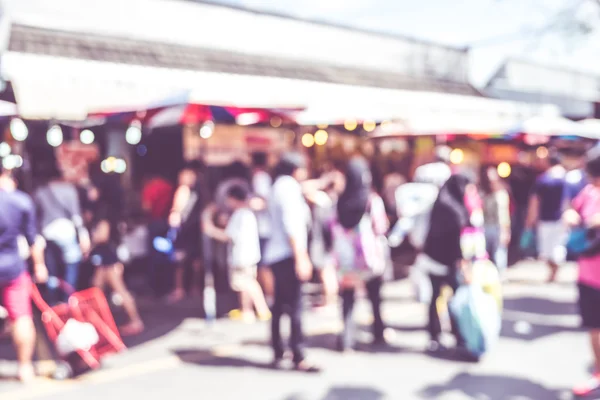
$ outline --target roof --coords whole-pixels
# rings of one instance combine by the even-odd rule
[[[589,101],[600,101],[600,75],[559,66],[547,65],[532,61],[519,59],[510,59],[501,65],[490,78],[484,87],[484,91],[500,89],[499,90],[548,95],[558,97]]]
[[[360,28],[325,20],[304,18],[274,11],[270,11],[262,9],[250,8],[240,5],[229,4],[211,0],[169,0],[172,1],[182,1],[207,5],[240,11],[242,12],[279,18],[316,25],[324,26],[354,32],[358,32],[370,35],[388,38],[442,48],[455,50],[467,53],[469,47],[462,47],[439,43],[424,39],[382,31]]]
[[[227,51],[219,49],[175,44],[104,35],[35,27],[23,24],[12,24],[9,46],[9,51],[79,59],[187,70],[218,72],[244,75],[267,76],[360,86],[421,91],[442,92],[466,95],[479,95],[478,91],[466,83],[430,78],[426,76],[414,77],[387,71],[345,67],[331,64]]]

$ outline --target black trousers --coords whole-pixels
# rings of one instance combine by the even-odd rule
[[[355,288],[341,289],[342,305],[342,315],[344,323],[344,328],[341,337],[341,346],[344,350],[354,347],[355,329],[355,324],[353,318],[353,313],[355,302]],[[367,294],[372,306],[373,318],[374,320],[372,330],[375,342],[384,340],[384,325],[381,313],[381,305],[382,301],[381,294],[381,290],[383,283],[383,276],[373,278],[366,283]]]
[[[458,289],[459,283],[455,273],[448,276],[440,276],[430,275],[430,278],[432,286],[432,298],[429,307],[429,317],[428,330],[431,340],[438,341],[442,332],[442,329],[439,314],[437,308],[437,300],[441,293],[441,289],[445,284],[451,287],[454,292]],[[458,345],[462,345],[464,342],[460,333],[456,322],[451,315],[451,326],[452,332],[456,339]]]
[[[275,359],[279,360],[283,358],[285,350],[281,336],[280,321],[283,314],[288,314],[291,322],[291,335],[289,343],[293,354],[293,360],[296,364],[301,362],[305,359],[304,348],[304,339],[302,329],[302,283],[298,278],[296,274],[294,258],[290,258],[270,266],[273,272],[275,291],[274,303],[272,309],[272,345],[274,352]]]

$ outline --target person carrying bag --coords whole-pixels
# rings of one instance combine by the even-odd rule
[[[62,279],[68,283],[71,287],[76,288],[78,283],[80,263],[90,250],[90,239],[81,216],[78,194],[75,188],[72,184],[54,178],[37,190],[34,197],[38,212],[42,236],[46,241],[46,257],[49,274]],[[62,294],[55,288],[49,288],[48,296],[51,303],[67,300],[66,295]]]
[[[337,269],[340,282],[340,291],[343,303],[344,330],[338,341],[338,350],[343,351],[352,349],[354,342],[354,327],[352,315],[354,309],[356,289],[364,284],[372,304],[374,321],[373,328],[374,344],[385,344],[384,325],[381,314],[381,289],[383,282],[383,276],[388,265],[385,244],[381,239],[387,232],[389,225],[383,199],[372,192],[372,177],[367,161],[361,157],[355,157],[348,163],[345,173],[345,189],[338,201],[337,214],[329,224],[328,243]]]

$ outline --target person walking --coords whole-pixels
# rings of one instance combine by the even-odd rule
[[[342,313],[344,328],[338,342],[338,350],[343,351],[351,350],[354,345],[354,330],[353,314],[356,290],[365,285],[373,310],[373,328],[374,344],[384,344],[384,325],[381,314],[381,289],[383,282],[383,276],[386,266],[385,252],[380,237],[386,233],[389,227],[389,223],[384,203],[381,197],[372,191],[372,175],[367,161],[360,156],[350,159],[345,171],[345,187],[338,200],[336,216],[330,223],[331,246],[340,279],[340,292],[343,304]]]
[[[471,226],[471,214],[467,205],[468,199],[477,196],[477,190],[471,179],[465,175],[457,174],[450,177],[442,187],[431,213],[431,226],[424,244],[423,257],[427,259],[432,289],[432,294],[429,306],[429,316],[427,328],[431,339],[429,350],[436,351],[442,348],[440,341],[442,329],[438,307],[438,301],[444,285],[448,285],[455,293],[461,281],[459,275],[465,271],[467,255],[463,253],[463,246],[461,246],[461,235],[466,227]],[[458,349],[464,345],[464,341],[453,318],[450,319],[452,332],[456,339]]]
[[[267,208],[267,200],[270,194],[273,181],[271,175],[267,172],[268,162],[268,155],[263,152],[252,153],[252,189],[255,197],[254,201],[260,203],[255,212],[257,217],[260,240],[260,244],[261,254],[264,254],[266,245],[271,233],[270,219]],[[258,279],[265,293],[268,302],[272,304],[273,298],[273,277],[271,272],[267,265],[261,260],[258,265]]]
[[[26,263],[21,256],[19,249],[19,237],[24,237],[29,245],[33,266],[33,271],[36,282],[43,283],[47,281],[48,273],[44,260],[43,241],[37,237],[37,232],[34,202],[28,195],[16,189],[16,184],[9,171],[2,171],[0,175],[0,301],[5,308],[12,325],[12,337],[17,352],[18,368],[18,378],[23,382],[29,382],[35,375],[32,360],[36,338],[36,332],[32,316],[31,298],[32,280],[27,270]]]
[[[175,303],[183,300],[186,294],[184,280],[186,267],[190,266],[193,272],[191,290],[198,293],[197,280],[201,267],[201,227],[200,216],[203,205],[198,186],[198,172],[189,164],[179,173],[179,185],[174,194],[172,208],[169,217],[169,227],[177,232],[175,242],[175,270],[174,289],[168,297],[168,302]]]
[[[556,281],[559,266],[566,261],[567,252],[565,246],[567,238],[567,229],[562,219],[562,215],[565,209],[566,176],[567,172],[556,155],[552,155],[549,159],[551,167],[537,179],[530,200],[526,227],[526,231],[532,232],[537,223],[537,242],[538,258],[548,264],[550,271],[549,282]]]
[[[80,263],[89,252],[91,246],[90,238],[82,217],[78,194],[77,190],[73,184],[62,179],[60,171],[55,167],[47,169],[47,183],[35,191],[34,198],[38,212],[38,218],[42,234],[47,243],[45,255],[50,276],[61,278],[73,289],[77,289],[78,284]],[[48,299],[51,304],[67,300],[68,296],[65,292],[61,297],[58,288],[50,288],[48,294]]]
[[[596,147],[589,151],[586,170],[589,177],[589,183],[572,202],[570,209],[566,211],[563,217],[565,222],[573,228],[580,227],[586,228],[590,234],[585,236],[595,237],[595,248],[590,252],[578,257],[578,269],[579,309],[583,327],[588,331],[594,360],[592,378],[588,381],[575,387],[573,391],[576,396],[586,397],[600,389],[600,315],[598,307],[600,303],[600,244],[598,240],[600,229],[600,148]]]
[[[319,368],[307,361],[304,350],[304,340],[302,328],[302,284],[311,278],[313,270],[307,247],[308,235],[309,210],[302,191],[301,182],[307,178],[304,156],[298,153],[285,153],[281,158],[275,171],[275,181],[268,202],[268,207],[271,218],[271,236],[266,246],[264,261],[271,267],[274,278],[274,303],[272,307],[272,345],[274,353],[273,368],[281,369],[285,351],[281,335],[280,324],[283,313],[289,314],[291,325],[290,347],[293,353],[293,362],[296,370],[306,372],[320,372]]]
[[[129,323],[118,328],[123,336],[128,336],[136,335],[144,331],[144,325],[138,311],[134,297],[130,292],[127,287],[123,276],[124,272],[124,266],[118,257],[116,247],[111,237],[112,230],[109,220],[102,215],[94,226],[92,231],[93,247],[90,254],[90,262],[95,269],[92,279],[92,285],[104,291],[108,286],[113,293],[121,298],[123,307],[129,318]]]

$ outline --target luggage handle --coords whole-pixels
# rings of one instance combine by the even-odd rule
[[[75,289],[71,285],[65,281],[57,277],[53,276],[49,276],[47,282],[39,284],[35,282],[32,283],[32,299],[36,305],[42,312],[51,307],[47,304],[42,295],[38,286],[44,286],[48,287],[52,289],[56,288],[60,288],[64,293],[70,296],[75,293]]]

